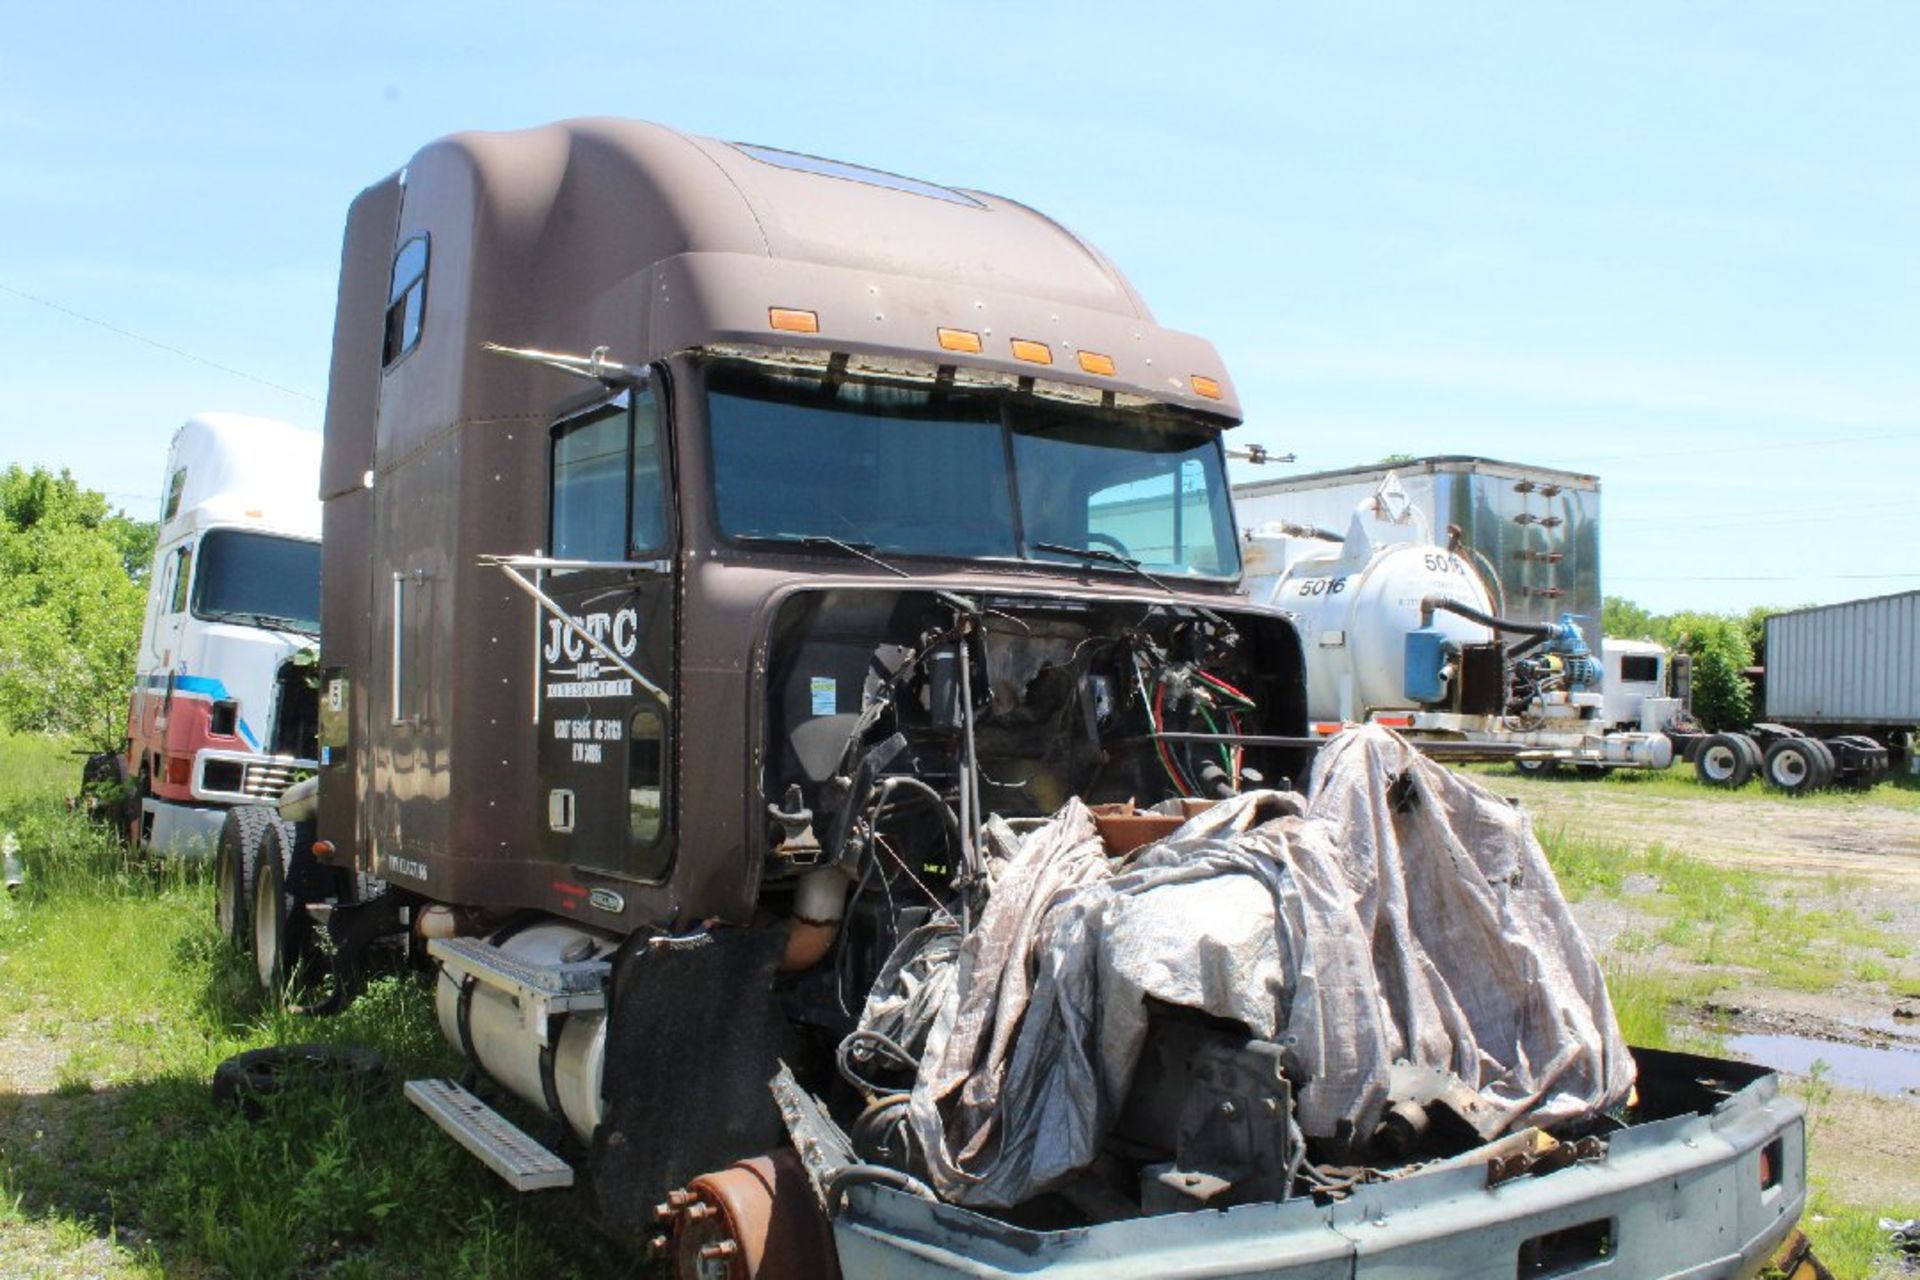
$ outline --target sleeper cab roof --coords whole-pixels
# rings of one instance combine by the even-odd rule
[[[1161,328],[1125,277],[1096,248],[1037,211],[999,196],[944,187],[835,161],[698,137],[646,122],[594,118],[511,132],[458,134],[427,146],[408,165],[395,247],[424,232],[432,245],[425,331],[455,332],[462,362],[484,341],[581,351],[606,343],[617,360],[718,342],[753,342],[911,355],[1121,390],[1238,421],[1238,403],[1216,352],[1205,339]],[[814,334],[775,331],[768,320],[774,308],[813,312],[819,323]],[[981,335],[979,354],[942,349],[935,334],[944,327]],[[1016,357],[1015,341],[1044,344],[1049,364],[1038,368],[1031,346]]]

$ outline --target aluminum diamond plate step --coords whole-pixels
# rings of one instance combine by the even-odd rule
[[[405,1082],[404,1096],[465,1148],[519,1192],[573,1186],[573,1168],[458,1083],[448,1079],[422,1079]]]

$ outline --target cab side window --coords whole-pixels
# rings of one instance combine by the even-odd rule
[[[636,871],[644,877],[654,877],[664,872],[671,851],[661,839],[664,831],[665,759],[666,725],[657,709],[643,705],[630,717],[628,750],[629,844],[637,858]]]
[[[187,606],[192,560],[192,551],[190,546],[183,545],[175,551],[171,568],[172,576],[171,592],[168,613],[182,613]]]
[[[554,558],[608,562],[624,561],[664,550],[668,542],[663,431],[657,398],[647,387],[559,423],[553,431],[550,509],[550,548]]]

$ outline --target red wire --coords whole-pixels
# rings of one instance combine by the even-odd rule
[[[1174,762],[1165,744],[1158,736],[1162,731],[1162,708],[1166,686],[1163,681],[1156,685],[1151,718],[1156,750],[1163,765],[1182,797],[1194,794]]]
[[[1196,673],[1204,680],[1233,696],[1251,705],[1255,700],[1229,683],[1206,671],[1195,668]]]

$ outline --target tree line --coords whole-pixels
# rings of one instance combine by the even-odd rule
[[[104,749],[118,746],[125,733],[130,684],[143,620],[147,582],[158,532],[157,522],[137,520],[111,507],[103,494],[80,486],[69,473],[10,465],[0,476],[0,728],[67,736]]]
[[[106,749],[117,746],[125,730],[125,715],[158,525],[113,509],[103,494],[80,486],[69,473],[10,465],[0,477],[0,728],[71,736]],[[1605,597],[1602,624],[1606,636],[1653,640],[1692,657],[1693,714],[1710,729],[1737,728],[1750,724],[1755,710],[1744,670],[1764,661],[1764,618],[1777,610],[1755,608],[1741,615],[1685,611],[1656,615],[1621,597]]]

